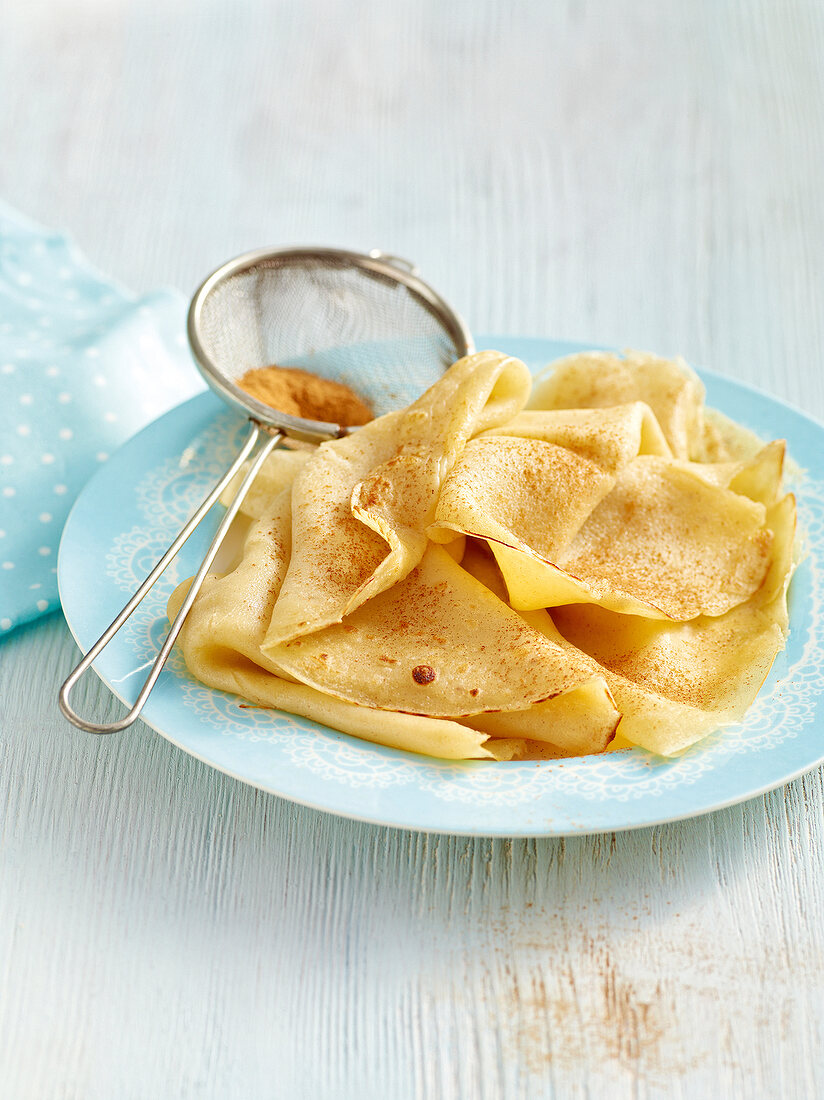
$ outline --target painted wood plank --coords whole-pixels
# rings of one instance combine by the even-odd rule
[[[55,714],[54,691],[75,657],[59,615],[15,634],[1,649],[0,1092],[11,1097],[397,1098],[815,1096],[822,1092],[824,790],[820,771],[760,799],[692,822],[588,839],[508,842],[416,835],[340,821],[251,790],[186,757],[145,728],[101,741],[71,731]],[[681,4],[418,2],[216,2],[32,2],[5,13],[0,45],[0,195],[46,223],[69,227],[92,259],[136,290],[169,283],[188,290],[222,258],[262,242],[319,241],[410,254],[478,329],[533,333],[674,352],[761,386],[824,418],[821,299],[824,282],[822,8],[799,0]],[[82,703],[106,715],[105,695],[91,682]]]

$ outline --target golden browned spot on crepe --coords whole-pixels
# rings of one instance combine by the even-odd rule
[[[420,685],[425,685],[430,683],[436,679],[436,671],[430,665],[417,665],[412,670],[412,676],[415,682]]]

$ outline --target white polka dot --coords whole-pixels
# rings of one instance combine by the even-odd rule
[[[32,275],[28,272],[19,272],[16,278],[18,285],[25,286],[32,284]]]
[[[45,611],[48,607],[48,601],[44,600],[45,599],[41,599],[36,602],[37,609],[41,611]]]
[[[106,378],[102,375],[98,374],[93,379],[94,383],[98,386],[106,386],[107,382]]]
[[[42,588],[42,584],[39,582],[35,582],[29,586],[29,590],[33,591],[38,590]]]
[[[179,346],[185,346],[186,342],[186,337],[182,333],[178,333],[175,338],[176,342]]]
[[[15,566],[14,562],[10,561],[4,561],[2,564],[2,568],[5,570],[12,570]]]
[[[70,301],[78,300],[79,296],[79,292],[73,288],[68,290],[65,294],[65,298]]]
[[[67,441],[72,439],[74,434],[72,430],[68,428],[63,428],[59,430],[58,435],[61,440]]]
[[[57,572],[57,567],[53,567],[50,569],[50,573],[52,574],[56,574]]]
[[[15,372],[16,368],[14,364],[10,363],[4,363],[0,368],[0,373],[6,374],[10,374]]]
[[[9,498],[16,496],[16,491],[14,487],[8,486],[3,488],[2,493],[3,496]]]
[[[0,529],[0,538],[2,538],[6,537],[6,532],[4,529]]]
[[[90,358],[95,358],[99,357],[100,353],[99,348],[92,346],[85,349],[85,355]]]
[[[33,402],[33,396],[27,393],[20,395],[19,400],[21,404],[26,405],[31,405]]]
[[[4,631],[11,629],[12,624],[12,620],[8,618],[0,619],[0,629]]]
[[[41,462],[46,465],[53,464],[55,460],[55,456],[50,453],[43,453],[41,456]]]
[[[7,455],[0,456],[0,464],[6,466],[14,464],[14,457],[11,455],[5,454]]]
[[[53,518],[52,513],[44,512],[39,515],[39,519],[41,523],[50,523]]]
[[[37,256],[42,256],[46,254],[47,250],[46,244],[42,241],[35,241],[31,247],[31,254]]]
[[[58,376],[60,372],[58,367],[54,365],[47,367],[45,373],[47,377],[53,378]]]
[[[51,548],[47,546],[41,546],[38,550],[38,554],[43,557],[51,555]]]
[[[18,347],[15,353],[18,358],[31,358],[31,350],[26,347]]]
[[[72,277],[74,271],[69,267],[65,266],[58,269],[57,275],[61,279],[68,279]]]
[[[31,429],[29,425],[25,424],[19,424],[16,430],[18,435],[25,437],[29,436],[31,433]]]
[[[115,413],[109,411],[104,414],[104,420],[107,422],[112,423],[116,421],[117,417]]]
[[[64,495],[67,491],[67,485],[59,483],[54,486],[53,490],[55,494],[60,495]]]
[[[109,456],[108,453],[100,451],[96,455],[96,460],[99,462],[106,462]]]
[[[71,402],[72,398],[70,393],[65,392],[58,394],[58,403],[65,404]]]
[[[42,327],[51,327],[52,323],[51,317],[44,315],[38,319],[38,324]]]

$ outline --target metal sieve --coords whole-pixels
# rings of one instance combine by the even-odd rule
[[[337,424],[298,418],[268,407],[245,392],[237,383],[247,370],[272,365],[295,367],[344,383],[365,398],[377,416],[407,404],[435,382],[451,363],[474,350],[471,335],[461,318],[419,275],[411,263],[376,249],[367,254],[327,248],[303,247],[252,251],[225,263],[201,283],[190,304],[187,326],[189,341],[197,365],[210,387],[226,402],[248,415],[251,429],[236,459],[191,517],[137,591],[63,683],[58,699],[62,714],[77,727],[99,735],[126,729],[139,715],[165,663],[207,573],[253,481],[269,454],[286,437],[315,443],[345,435],[352,429]],[[80,717],[69,703],[71,689],[133,613],[247,460],[251,463],[232,499],[134,704],[121,720],[104,725]]]

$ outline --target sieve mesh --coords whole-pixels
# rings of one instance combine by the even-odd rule
[[[404,406],[433,384],[450,364],[467,350],[454,330],[452,313],[434,294],[431,302],[404,281],[403,273],[388,275],[364,265],[370,258],[326,249],[318,252],[289,250],[282,254],[270,253],[207,284],[200,300],[197,327],[202,365],[210,366],[232,384],[249,369],[271,365],[298,367],[344,383],[365,399],[376,415]]]

